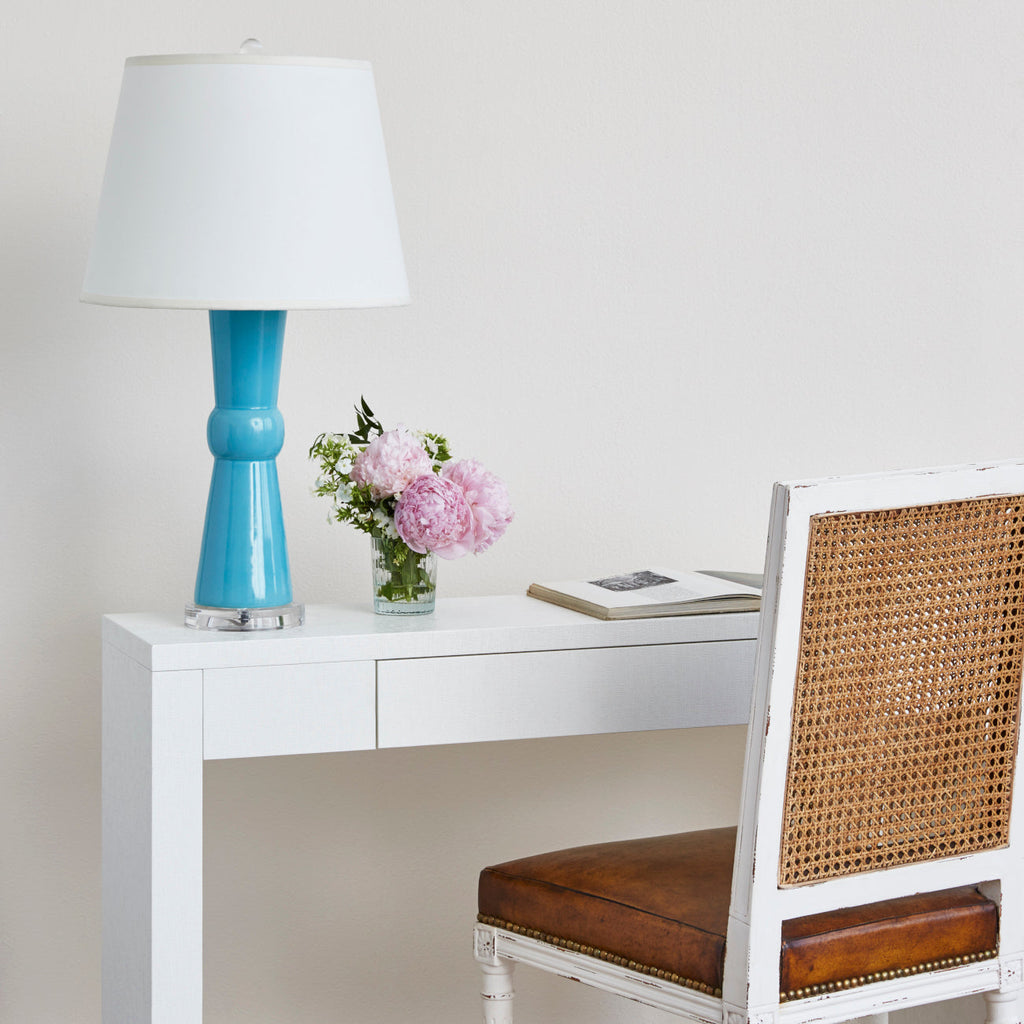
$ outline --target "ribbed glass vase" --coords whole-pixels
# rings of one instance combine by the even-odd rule
[[[412,551],[402,540],[372,536],[373,556],[372,574],[373,578],[374,608],[375,613],[389,615],[419,615],[433,612],[435,605],[437,557],[433,552],[422,554]]]

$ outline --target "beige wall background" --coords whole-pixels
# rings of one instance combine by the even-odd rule
[[[5,577],[0,608],[0,1020],[14,1024],[99,1022],[99,622],[103,612],[181,608],[192,587],[210,467],[203,426],[213,400],[204,314],[88,307],[77,301],[125,56],[233,50],[250,34],[276,52],[370,59],[374,64],[414,302],[404,309],[291,315],[280,401],[289,434],[279,462],[297,596],[312,604],[368,600],[367,538],[326,524],[305,451],[319,431],[349,428],[352,403],[363,393],[385,420],[438,430],[507,479],[518,515],[506,538],[484,556],[441,565],[444,596],[520,592],[531,582],[627,569],[648,563],[759,570],[773,479],[1020,456],[1024,310],[1024,6],[1017,0],[748,0],[435,0],[93,0],[12,0],[0,13],[1,546]],[[726,729],[217,763],[206,771],[207,1022],[476,1021],[476,978],[469,941],[477,869],[492,860],[559,845],[735,821],[743,736]],[[659,1016],[552,979],[522,975],[521,1022],[652,1020]],[[981,1020],[975,1002],[902,1019]]]

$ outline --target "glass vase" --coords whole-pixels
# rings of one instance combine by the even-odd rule
[[[402,540],[372,536],[373,556],[372,574],[373,578],[374,610],[377,614],[396,615],[419,615],[433,612],[435,604],[437,557],[433,552],[422,554],[412,551]]]

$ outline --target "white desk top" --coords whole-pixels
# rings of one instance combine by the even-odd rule
[[[607,622],[524,596],[439,599],[434,614],[422,616],[384,616],[374,614],[370,606],[352,607],[307,605],[305,625],[288,630],[245,633],[202,632],[184,626],[180,616],[155,613],[135,613],[104,616],[103,640],[152,671],[394,659],[740,640],[756,638],[758,615],[752,612],[654,618]]]

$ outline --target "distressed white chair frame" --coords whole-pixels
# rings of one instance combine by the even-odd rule
[[[1024,979],[1024,811],[1012,807],[1008,847],[835,878],[794,888],[779,888],[779,864],[794,685],[798,661],[810,522],[813,515],[917,506],[989,496],[1024,494],[1024,463],[1017,462],[782,484],[775,486],[765,568],[765,579],[724,967],[723,996],[718,998],[500,928],[479,924],[475,932],[475,955],[484,972],[483,1001],[487,1024],[511,1024],[513,965],[528,964],[708,1024],[825,1024],[863,1017],[882,1023],[890,1010],[980,993],[985,995],[988,1024],[1022,1024],[1019,995]],[[782,921],[920,892],[929,892],[975,884],[1000,907],[998,955],[993,958],[784,1002],[780,1000],[780,956]]]

